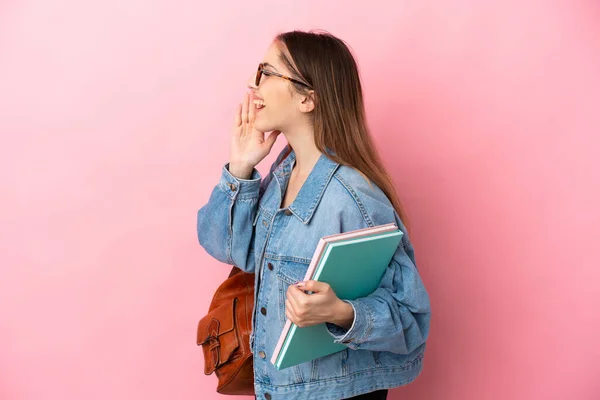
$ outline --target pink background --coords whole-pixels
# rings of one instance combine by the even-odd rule
[[[370,125],[411,215],[418,265],[431,296],[434,315],[424,373],[413,385],[392,391],[391,399],[600,399],[600,346],[598,211],[600,196],[600,7],[597,1],[492,1],[414,2],[272,1],[18,1],[0,3],[0,343],[0,399],[217,399],[214,376],[204,377],[201,351],[195,344],[196,323],[208,307],[212,293],[229,268],[211,259],[196,242],[195,212],[207,199],[228,156],[229,130],[234,110],[247,82],[277,31],[322,27],[348,41],[357,53],[364,82]]]

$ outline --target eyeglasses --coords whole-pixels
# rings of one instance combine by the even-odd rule
[[[312,89],[312,87],[306,83],[287,76],[282,75],[278,73],[264,69],[265,65],[261,62],[258,67],[258,68],[255,80],[255,86],[259,86],[260,81],[263,74],[269,76],[273,76],[288,80],[289,81],[299,84],[306,87],[310,89]]]

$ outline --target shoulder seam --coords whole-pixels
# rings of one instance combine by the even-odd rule
[[[334,178],[342,184],[349,193],[354,200],[362,216],[368,227],[373,227],[374,225],[363,204],[355,190],[347,183],[344,180],[338,172],[334,173]]]

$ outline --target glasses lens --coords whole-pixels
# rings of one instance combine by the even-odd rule
[[[260,81],[262,76],[262,67],[263,67],[262,63],[260,64],[259,64],[255,80],[255,86],[259,86]]]

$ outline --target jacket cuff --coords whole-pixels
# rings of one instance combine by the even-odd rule
[[[249,199],[258,198],[262,177],[260,173],[254,168],[250,179],[240,179],[232,175],[229,171],[229,162],[223,167],[223,171],[220,179],[219,186],[228,196],[232,200],[236,198],[243,199]]]
[[[360,349],[360,344],[368,340],[367,339],[372,327],[372,320],[370,312],[366,305],[357,300],[343,300],[352,306],[354,311],[354,319],[349,331],[336,325],[328,323],[326,325],[331,336],[335,339],[334,342],[343,344],[351,349],[356,350]]]

